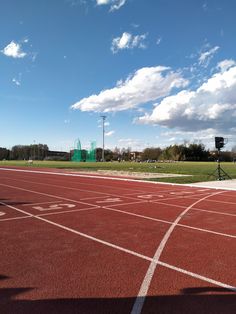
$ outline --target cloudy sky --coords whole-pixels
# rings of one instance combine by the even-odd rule
[[[0,0],[0,7],[0,38],[0,146],[8,148],[17,144],[45,143],[53,150],[68,150],[74,146],[75,139],[79,138],[83,147],[87,148],[91,140],[96,140],[98,146],[102,147],[102,126],[101,115],[105,115],[105,148],[128,147],[139,151],[149,146],[165,146],[187,142],[202,142],[209,148],[214,148],[214,136],[222,136],[228,139],[228,150],[236,144],[236,50],[235,39],[236,19],[236,0],[230,0],[103,0]]]

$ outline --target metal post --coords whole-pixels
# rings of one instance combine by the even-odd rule
[[[222,180],[220,169],[221,171],[220,162],[220,150],[218,147],[218,180],[222,181],[220,180]]]
[[[104,124],[106,117],[104,114],[103,116],[100,117],[103,119],[103,141],[102,156],[102,161],[104,162],[105,161],[104,152],[104,139],[105,133]]]
[[[33,143],[34,141],[34,158],[32,159],[36,160],[36,152],[35,145],[36,141],[34,139]]]

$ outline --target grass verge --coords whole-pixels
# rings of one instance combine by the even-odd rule
[[[217,180],[212,175],[217,168],[217,162],[176,162],[168,163],[170,162],[146,163],[124,162],[99,162],[95,163],[83,162],[70,162],[48,161],[34,161],[32,165],[25,161],[0,161],[0,167],[5,166],[31,167],[44,168],[48,168],[67,169],[75,171],[95,171],[102,170],[134,172],[159,173],[164,173],[179,174],[190,175],[187,177],[179,177],[147,179],[146,180],[162,182],[179,183],[191,183]],[[225,172],[229,174],[231,178],[236,179],[236,164],[228,162],[222,162],[221,165]]]

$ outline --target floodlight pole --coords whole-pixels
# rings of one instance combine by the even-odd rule
[[[36,159],[36,155],[35,144],[36,143],[34,139],[33,143],[34,141],[34,159],[33,157],[34,161]]]
[[[103,126],[103,141],[102,156],[102,161],[104,162],[105,161],[104,152],[104,144],[105,130],[104,126],[106,117],[107,116],[103,115],[100,117],[102,118]]]

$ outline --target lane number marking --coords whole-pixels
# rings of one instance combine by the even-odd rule
[[[186,191],[182,191],[180,192],[171,192],[168,194],[174,195],[178,195],[189,194],[193,194],[193,192]]]
[[[147,199],[152,199],[156,197],[162,198],[165,196],[161,195],[158,195],[149,194],[145,195],[139,195],[138,198]]]
[[[119,202],[123,201],[119,198],[106,198],[106,199],[98,201],[95,202],[98,203],[105,203],[115,202]]]
[[[66,208],[72,208],[76,206],[75,204],[68,204],[62,203],[60,204],[56,204],[50,205],[46,207],[37,206],[33,206],[34,209],[41,211],[45,211],[56,210]]]

